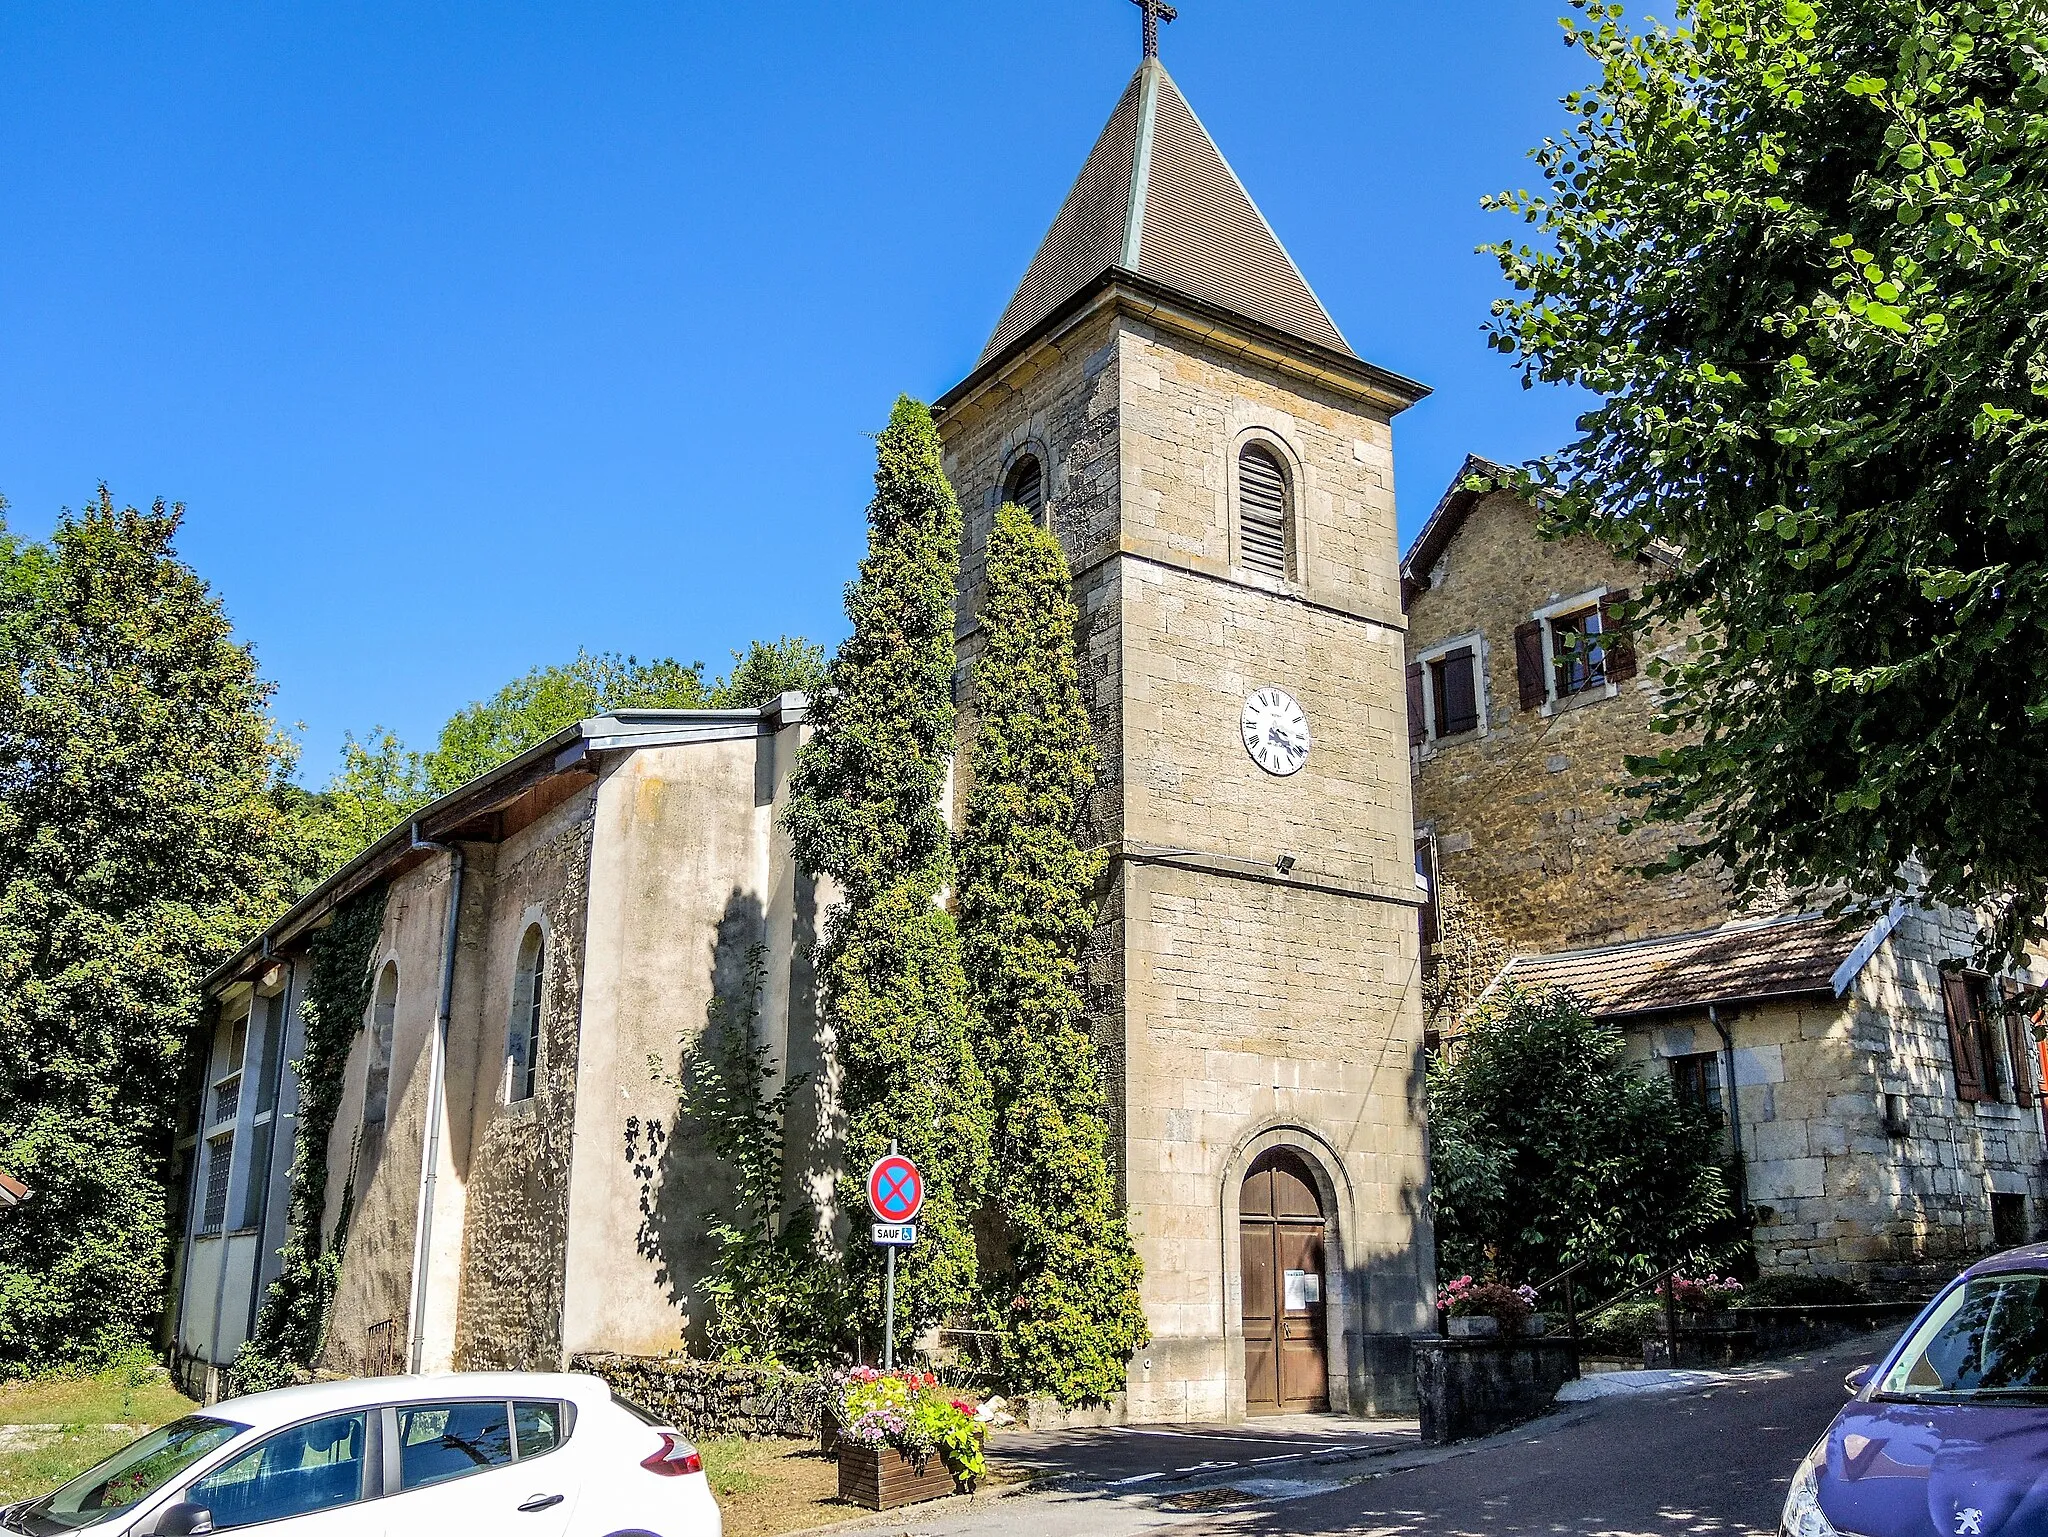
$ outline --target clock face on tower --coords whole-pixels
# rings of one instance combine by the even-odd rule
[[[1246,700],[1241,719],[1241,736],[1247,752],[1263,771],[1278,777],[1289,777],[1304,768],[1311,746],[1310,729],[1304,712],[1292,696],[1277,687],[1262,687]]]

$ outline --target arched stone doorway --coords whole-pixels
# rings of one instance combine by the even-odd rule
[[[1312,1171],[1298,1153],[1277,1147],[1257,1157],[1245,1177],[1239,1204],[1242,1314],[1246,1361],[1246,1411],[1252,1415],[1328,1409],[1326,1218]]]

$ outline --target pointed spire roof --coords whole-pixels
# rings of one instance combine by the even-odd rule
[[[979,361],[985,364],[1110,270],[1125,271],[1347,357],[1356,356],[1158,59],[1146,59],[1118,104],[1054,224]]]

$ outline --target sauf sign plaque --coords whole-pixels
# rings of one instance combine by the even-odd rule
[[[912,1161],[893,1150],[874,1164],[867,1176],[867,1196],[876,1220],[872,1228],[872,1242],[887,1250],[885,1294],[885,1369],[894,1368],[894,1309],[895,1275],[898,1251],[915,1246],[916,1232],[914,1221],[924,1202],[923,1178]]]

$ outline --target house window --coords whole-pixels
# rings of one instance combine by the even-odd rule
[[[399,979],[396,962],[389,962],[381,972],[374,997],[369,1036],[369,1058],[364,1107],[364,1125],[382,1128],[387,1118],[389,1085]]]
[[[1282,579],[1288,572],[1289,516],[1290,510],[1287,480],[1279,459],[1265,446],[1255,443],[1247,445],[1239,455],[1239,559],[1244,569]]]
[[[1602,640],[1602,615],[1597,605],[1568,614],[1554,616],[1548,621],[1550,657],[1554,680],[1554,697],[1561,698],[1604,687],[1607,681],[1606,650]]]
[[[1941,983],[1958,1100],[1967,1104],[2007,1098],[2012,1087],[1998,1039],[1999,1011],[1992,1006],[1989,979],[1975,973],[1943,971]]]
[[[1620,618],[1630,593],[1616,591],[1568,600],[1540,612],[1517,627],[1514,635],[1520,708],[1527,710],[1543,708],[1580,695],[1600,694],[1635,677],[1637,668],[1633,642]]]
[[[235,1022],[231,1029],[225,1062],[212,1087],[212,1111],[208,1121],[209,1126],[232,1125],[239,1115],[243,1075],[243,1061],[247,1046],[249,1022],[246,1016]]]
[[[1669,1069],[1674,1097],[1681,1103],[1702,1112],[1718,1125],[1723,1119],[1722,1077],[1720,1055],[1714,1051],[1676,1056],[1669,1059]]]
[[[1014,463],[1005,481],[1003,500],[1023,509],[1036,519],[1042,516],[1045,501],[1043,469],[1036,455],[1026,453]]]
[[[1464,646],[1429,664],[1431,696],[1434,707],[1435,734],[1439,737],[1453,736],[1476,729],[1478,722],[1478,691],[1476,683],[1477,656],[1473,646]]]
[[[508,1039],[507,1103],[514,1103],[535,1097],[541,1046],[541,1027],[545,966],[545,942],[542,929],[537,924],[530,927],[523,938],[516,963]]]
[[[1481,728],[1483,684],[1477,638],[1442,646],[1408,668],[1408,703],[1411,746],[1464,734]]]
[[[1993,1193],[1990,1198],[1994,1244],[2001,1250],[2019,1247],[2027,1243],[2029,1237],[2025,1196],[2021,1194]]]
[[[202,1211],[201,1232],[208,1234],[219,1234],[225,1225],[231,1173],[234,1138],[232,1133],[209,1140],[206,1146],[205,1196]]]

